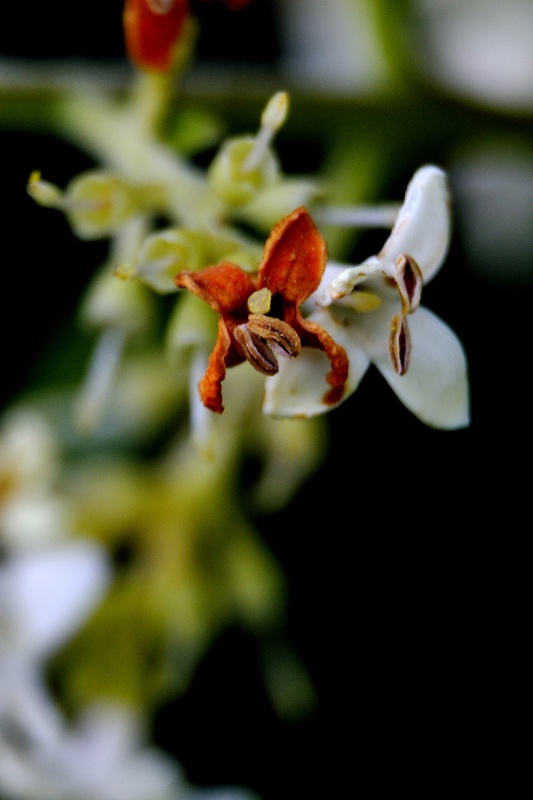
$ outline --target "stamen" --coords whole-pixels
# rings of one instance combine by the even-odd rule
[[[242,173],[250,172],[258,167],[275,134],[283,125],[287,116],[289,105],[289,96],[287,92],[278,92],[272,96],[263,111],[261,118],[261,126],[256,136],[254,144],[242,166]]]
[[[396,259],[395,266],[395,274],[396,282],[402,301],[402,314],[409,314],[415,311],[419,305],[421,298],[423,282],[423,277],[420,268],[414,259],[410,256],[406,254],[402,254]]]
[[[63,192],[55,185],[47,181],[42,180],[40,171],[34,170],[30,176],[27,185],[27,190],[30,196],[41,206],[60,209],[64,206]]]
[[[391,360],[395,372],[400,375],[404,375],[408,369],[411,351],[411,339],[407,319],[403,314],[398,314],[393,317],[390,324],[389,343],[388,347]]]
[[[256,370],[267,376],[275,375],[279,370],[277,359],[274,353],[267,343],[249,329],[248,324],[242,324],[235,327],[233,332],[235,339],[241,348],[243,353],[246,358]]]
[[[268,342],[270,346],[275,345],[280,349],[283,355],[293,358],[297,356],[301,348],[301,342],[299,337],[295,330],[287,323],[279,319],[260,314],[250,314],[247,325],[250,332],[255,335]]]

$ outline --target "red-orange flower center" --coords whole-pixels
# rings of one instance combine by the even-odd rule
[[[336,344],[327,332],[317,324],[303,317],[299,307],[318,287],[328,258],[326,244],[305,208],[301,207],[292,212],[274,227],[266,243],[263,259],[256,275],[250,275],[234,264],[226,262],[195,272],[183,271],[176,276],[176,285],[189,290],[210,304],[220,316],[217,340],[210,357],[207,370],[198,387],[203,404],[219,414],[223,411],[222,384],[227,368],[247,360],[264,375],[275,375],[278,370],[278,356],[297,357],[302,346],[318,348],[325,352],[332,367],[326,378],[331,388],[325,395],[325,402],[336,403],[341,399],[348,374],[348,358],[343,348]]]

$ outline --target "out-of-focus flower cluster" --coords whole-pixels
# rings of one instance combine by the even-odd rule
[[[449,195],[445,172],[430,164],[415,172],[380,252],[358,265],[329,263],[319,219],[337,220],[320,177],[285,175],[273,143],[290,110],[287,92],[276,92],[266,103],[256,132],[223,139],[206,170],[196,167],[193,156],[214,143],[211,122],[197,114],[180,146],[167,135],[176,81],[195,43],[187,4],[162,0],[130,0],[125,8],[126,39],[135,74],[131,90],[124,99],[85,91],[65,96],[58,108],[59,131],[98,164],[62,188],[33,172],[27,190],[40,205],[61,210],[80,239],[109,239],[109,255],[85,293],[79,312],[80,324],[94,337],[94,347],[82,385],[50,387],[20,401],[4,418],[0,441],[1,596],[0,639],[0,791],[12,798],[186,799],[188,790],[177,765],[145,746],[143,724],[157,705],[186,690],[199,662],[218,633],[235,624],[273,646],[263,648],[265,684],[279,714],[295,718],[312,708],[315,694],[306,672],[284,639],[285,583],[282,571],[250,521],[255,513],[283,510],[305,480],[316,471],[325,453],[325,413],[351,396],[371,363],[379,369],[404,404],[424,423],[444,430],[465,427],[469,420],[467,367],[461,343],[445,323],[419,304],[424,286],[445,262],[449,240]],[[46,691],[47,670],[53,671],[64,709],[57,708]],[[75,722],[67,723],[61,711],[76,712]],[[255,481],[245,471],[253,462]]]

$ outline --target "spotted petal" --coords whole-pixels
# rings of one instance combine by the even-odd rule
[[[410,318],[409,323],[413,345],[409,368],[406,374],[401,376],[395,373],[386,352],[372,360],[400,399],[421,421],[432,427],[451,430],[466,427],[469,423],[469,400],[466,359],[462,345],[453,331],[438,317],[424,307],[420,307]]]

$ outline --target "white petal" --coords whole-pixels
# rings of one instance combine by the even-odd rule
[[[530,112],[533,98],[533,49],[531,45],[531,33],[533,29],[533,6],[530,0],[479,0],[464,2],[419,0],[417,4],[418,44],[416,55],[428,80],[437,82],[448,93],[465,97],[492,108],[499,106],[513,113]]]
[[[466,358],[462,345],[453,331],[439,318],[427,309],[421,307],[408,319],[412,340],[412,351],[410,363],[407,373],[401,376],[395,373],[389,360],[385,355],[375,360],[375,364],[403,403],[423,422],[432,427],[446,429],[456,429],[469,426],[469,399]]]
[[[3,544],[12,551],[28,551],[40,546],[56,542],[65,537],[70,522],[69,513],[64,501],[60,498],[41,494],[29,495],[19,494],[10,502],[5,504],[2,514],[2,532]]]
[[[325,353],[317,349],[305,347],[294,360],[280,359],[280,369],[278,374],[265,380],[265,395],[263,405],[263,413],[274,416],[311,417],[331,410],[334,406],[323,401],[330,387],[326,380],[326,376],[330,369],[329,361]],[[349,373],[345,391],[341,402],[354,392],[368,367],[369,360],[366,354],[352,340],[349,329],[337,324],[327,312],[317,312],[309,317],[326,329],[337,343],[345,348],[350,362]]]
[[[331,301],[329,286],[335,278],[348,268],[347,264],[327,262],[321,281],[316,291],[310,295],[302,305],[302,309],[307,312],[311,313],[316,310],[318,306],[328,305]]]
[[[78,724],[64,740],[62,748],[50,753],[51,766],[56,765],[58,785],[62,782],[75,788],[75,795],[103,800],[158,800],[181,795],[183,778],[180,765],[164,753],[152,747],[143,745],[144,735],[143,727],[135,714],[124,708],[100,705],[85,710]]]
[[[326,287],[321,299],[319,299],[318,305],[325,307],[335,300],[337,300],[347,295],[359,284],[378,274],[383,273],[383,266],[381,261],[377,257],[373,256],[366,260],[361,264],[351,267],[346,268],[332,280],[331,284]]]
[[[10,601],[13,615],[12,624],[21,650],[30,656],[46,656],[62,643],[83,622],[105,590],[109,577],[103,550],[92,542],[73,541],[67,544],[11,559],[5,567],[5,577],[11,590]]]
[[[446,173],[441,169],[432,165],[427,165],[416,171],[407,188],[404,202],[390,235],[378,256],[381,260],[385,271],[391,275],[397,256],[407,254],[416,260],[426,283],[430,280],[440,267],[446,255],[449,244],[450,232],[450,201]]]

